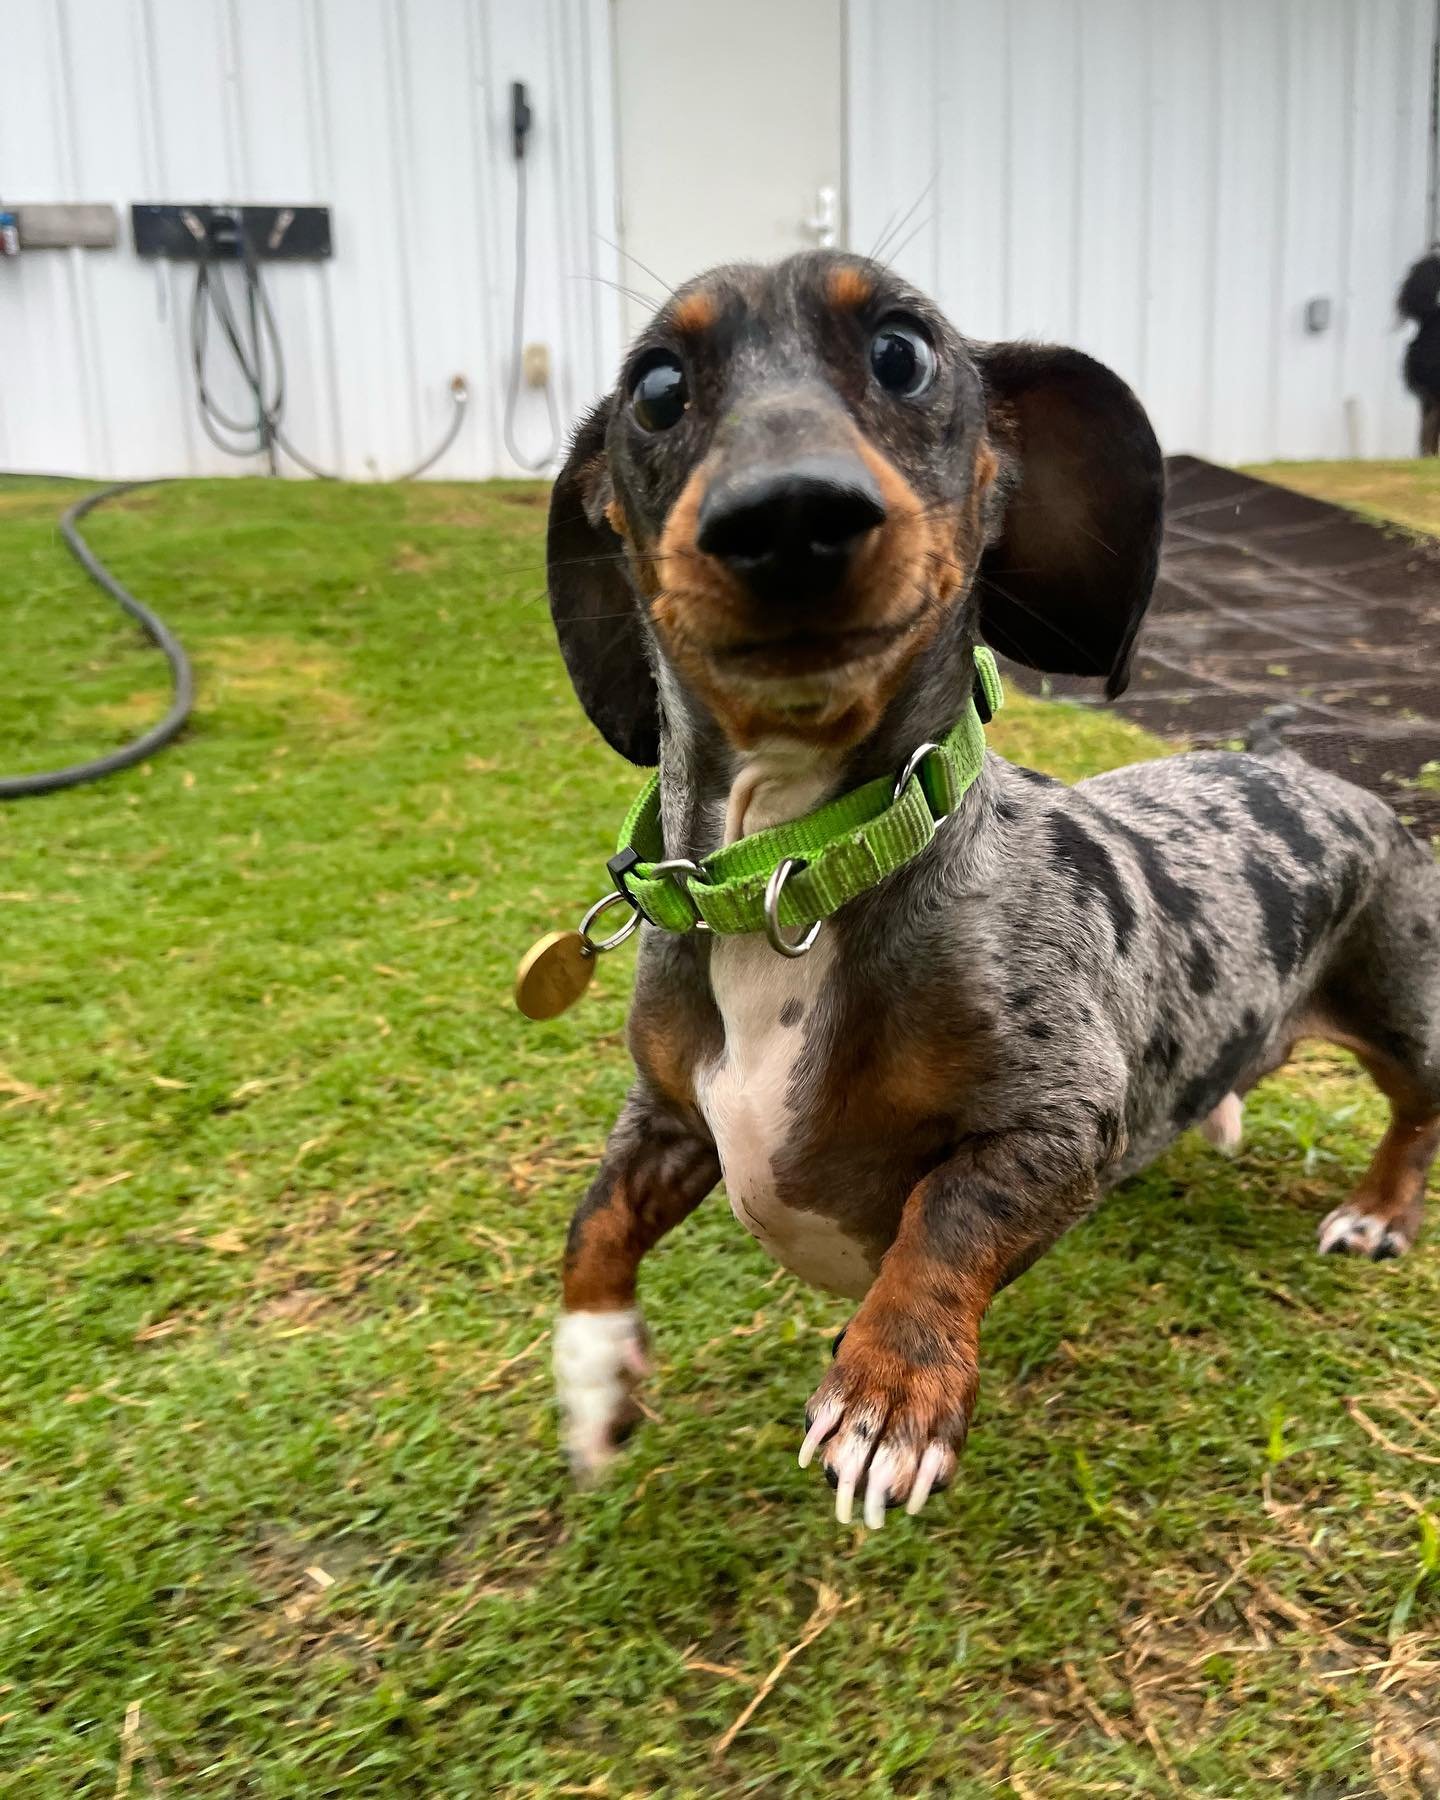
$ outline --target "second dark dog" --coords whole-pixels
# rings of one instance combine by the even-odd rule
[[[1404,364],[1405,381],[1421,405],[1420,453],[1424,456],[1440,456],[1440,246],[1412,265],[1396,299],[1400,314],[1420,327],[1407,348]]]

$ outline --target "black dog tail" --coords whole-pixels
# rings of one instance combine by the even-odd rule
[[[1397,309],[1402,316],[1418,325],[1423,325],[1428,321],[1440,317],[1440,246],[1437,246],[1413,265],[1407,274],[1397,296]]]
[[[1289,704],[1281,704],[1269,708],[1249,727],[1244,739],[1245,750],[1263,756],[1285,753],[1289,748],[1283,737],[1284,728],[1299,718],[1299,709]]]

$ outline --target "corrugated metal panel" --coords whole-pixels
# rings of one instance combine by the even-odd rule
[[[448,378],[464,371],[475,394],[468,423],[435,474],[478,477],[508,470],[499,427],[509,357],[515,181],[509,146],[509,82],[527,81],[537,117],[530,152],[530,250],[526,338],[550,343],[562,416],[568,421],[611,377],[620,349],[615,199],[608,4],[599,0],[122,0],[6,0],[5,93],[0,109],[0,193],[13,200],[227,200],[323,202],[333,207],[335,260],[327,265],[276,265],[268,277],[290,362],[288,433],[317,462],[360,477],[410,466],[437,441],[449,417]],[[240,467],[209,444],[195,417],[185,339],[191,270],[139,263],[129,246],[128,218],[116,252],[40,252],[0,265],[0,467],[114,475],[233,472]],[[543,446],[548,428],[543,400],[525,393],[517,432],[524,448]]]
[[[1401,382],[1393,294],[1408,263],[1425,247],[1434,0],[965,0],[851,0],[848,53],[851,241],[866,250],[917,200],[913,219],[896,230],[890,256],[977,338],[1036,336],[1076,343],[1114,365],[1143,395],[1166,445],[1228,460],[1412,453],[1416,410]],[[1306,301],[1325,297],[1333,308],[1328,331],[1305,331]]]

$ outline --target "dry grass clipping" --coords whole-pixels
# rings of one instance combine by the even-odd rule
[[[855,1603],[855,1598],[842,1602],[838,1593],[824,1583],[817,1583],[817,1602],[798,1640],[784,1651],[772,1669],[761,1681],[754,1694],[732,1724],[713,1746],[710,1754],[712,1762],[722,1761],[732,1744],[779,1682],[788,1667],[834,1620],[842,1610]]]

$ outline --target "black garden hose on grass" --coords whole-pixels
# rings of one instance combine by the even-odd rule
[[[161,619],[117,580],[80,534],[79,523],[95,506],[138,489],[158,484],[154,481],[129,481],[108,485],[71,504],[60,518],[59,529],[69,549],[89,577],[133,617],[166,658],[172,675],[172,701],[163,718],[129,743],[109,753],[65,768],[0,779],[0,800],[43,795],[91,782],[143,761],[175,738],[187,721],[194,703],[194,675],[185,649]]]
[[[319,467],[293,445],[283,430],[286,388],[284,350],[258,260],[242,236],[239,241],[243,312],[237,312],[227,287],[224,263],[216,258],[207,248],[198,263],[190,315],[190,353],[200,420],[209,438],[225,453],[238,456],[266,455],[272,475],[277,473],[276,447],[318,480],[340,482],[344,477]],[[58,524],[65,542],[86,573],[130,615],[166,657],[172,675],[172,703],[162,719],[130,743],[103,756],[62,769],[0,779],[0,800],[43,795],[90,782],[141,762],[173,740],[185,725],[194,704],[194,676],[186,651],[161,619],[117,580],[86,543],[77,525],[95,506],[165,478],[110,483],[67,508]],[[206,375],[210,318],[214,317],[250,400],[251,413],[246,419],[229,416],[216,401]],[[426,473],[455,442],[467,413],[471,393],[464,375],[456,374],[448,385],[452,414],[440,439],[417,464],[389,480],[403,483]],[[517,286],[517,332],[523,315],[523,286]],[[523,202],[520,217],[523,243]]]

